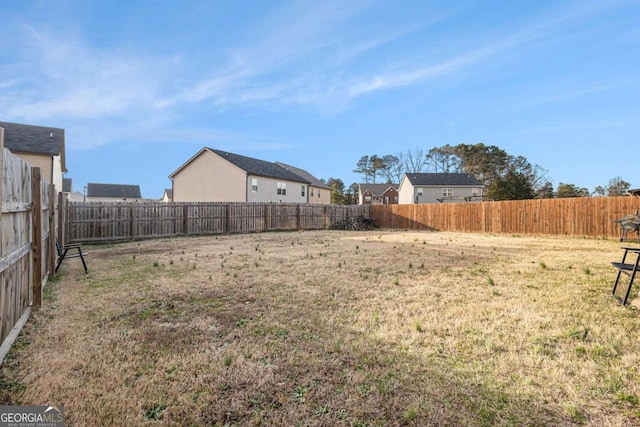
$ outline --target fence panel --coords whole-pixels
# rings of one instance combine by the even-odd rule
[[[174,203],[154,202],[73,202],[64,204],[60,215],[64,218],[65,242],[101,242],[165,237],[183,235],[202,235],[226,233],[245,233],[307,229],[326,229],[336,222],[360,215],[369,216],[369,206],[308,205],[302,204],[258,203],[178,202]]]
[[[579,236],[601,238],[620,238],[620,225],[613,221],[640,209],[640,197],[625,196],[623,197],[597,197],[488,202],[451,203],[443,204],[379,205],[371,206],[370,216],[379,227],[394,229],[409,229],[422,230],[427,229],[447,231],[528,234]]]
[[[227,228],[227,205],[216,203],[195,203],[191,204],[181,203],[180,210],[176,210],[175,213],[177,215],[181,212],[182,217],[187,226],[181,234],[189,235],[210,234],[217,234],[224,233]]]
[[[11,153],[0,144],[2,155],[2,165],[3,177],[1,195],[2,209],[1,213],[0,272],[0,342],[5,343],[13,330],[22,320],[26,321],[33,296],[31,269],[31,172],[29,164]],[[0,140],[2,135],[0,129]]]
[[[595,197],[589,198],[552,199],[496,202],[481,202],[409,205],[323,205],[260,203],[210,203],[72,202],[60,215],[66,218],[65,227],[69,242],[94,242],[127,240],[186,235],[237,233],[306,229],[327,229],[333,224],[358,215],[370,216],[379,227],[392,229],[441,230],[469,232],[481,232],[583,236],[606,238],[619,237],[619,225],[612,221],[640,209],[640,197]]]

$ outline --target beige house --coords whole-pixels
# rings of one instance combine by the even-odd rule
[[[169,176],[172,181],[172,194],[174,202],[204,201],[223,202],[258,202],[291,203],[328,203],[329,190],[294,172],[291,170],[303,170],[281,164],[269,162],[206,147],[197,153]]]
[[[449,202],[480,201],[483,197],[483,184],[475,178],[474,174],[462,173],[412,173],[404,175],[399,185],[398,194],[400,204],[443,203]]]
[[[113,184],[88,183],[86,190],[86,202],[122,202],[141,201],[142,199],[139,185]]]
[[[63,192],[63,174],[67,172],[65,161],[65,133],[64,129],[49,127],[29,125],[6,122],[0,122],[0,127],[4,128],[4,146],[14,154],[29,162],[32,166],[40,168],[41,175],[44,180],[55,185],[56,192]]]

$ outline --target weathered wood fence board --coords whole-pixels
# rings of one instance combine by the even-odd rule
[[[207,203],[119,202],[115,203],[97,202],[66,202],[60,215],[64,217],[65,242],[101,242],[142,239],[186,235],[203,235],[227,233],[245,233],[307,229],[326,229],[336,222],[359,215],[369,216],[369,206],[308,205],[303,204],[255,203]]]
[[[1,231],[2,241],[0,253],[0,305],[2,312],[0,319],[0,343],[4,341],[29,307],[32,299],[31,274],[31,172],[28,164],[12,154],[3,147],[3,165],[2,202]]]
[[[53,270],[56,255],[55,250],[56,207],[55,198],[55,188],[41,179],[39,168],[33,168],[30,164],[4,148],[4,130],[0,127],[0,169],[3,174],[0,190],[0,361],[3,360],[10,347],[29,317],[32,307],[37,309],[41,303],[41,292]]]
[[[599,197],[529,200],[518,201],[404,205],[379,205],[371,206],[370,216],[380,228],[472,232],[557,235],[578,236],[601,238],[620,238],[620,225],[612,221],[640,209],[640,197],[625,196],[623,197]]]

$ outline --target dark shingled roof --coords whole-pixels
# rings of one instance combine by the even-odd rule
[[[310,183],[310,185],[317,187],[327,189],[331,189],[328,185],[322,181],[318,179],[305,170],[289,165],[285,164],[281,162],[276,162],[277,165],[286,169],[289,171],[294,173]]]
[[[72,179],[70,178],[63,178],[63,190],[61,191],[69,193],[72,192]]]
[[[65,135],[64,134],[64,129],[4,122],[0,122],[0,127],[5,128],[4,146],[8,149],[13,152],[36,153],[41,154],[60,155],[63,151]]]
[[[381,195],[391,187],[392,188],[397,191],[399,185],[391,183],[392,184],[359,184],[361,195],[368,191],[375,195]]]
[[[141,198],[141,193],[139,185],[106,184],[92,183],[87,183],[87,197],[92,197],[96,198],[100,197],[124,199],[125,198],[137,199]]]
[[[274,163],[257,159],[210,148],[206,148],[210,151],[216,154],[243,170],[252,175],[261,176],[309,184],[310,182],[294,173]]]
[[[477,180],[473,174],[465,173],[410,173],[406,175],[412,185],[417,186],[484,186],[481,182]]]

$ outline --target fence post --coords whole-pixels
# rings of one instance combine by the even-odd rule
[[[328,206],[326,205],[324,205],[323,210],[323,215],[324,229],[327,229],[328,227],[327,222],[328,218],[327,213]]]
[[[135,240],[135,217],[134,219],[135,211],[132,203],[131,202],[129,206],[130,218],[130,225],[131,241]]]
[[[188,232],[188,206],[189,205],[185,204],[182,207],[182,234],[187,236]]]
[[[268,222],[269,214],[269,205],[266,203],[263,204],[264,210],[264,223],[263,232],[265,232],[269,230]]]
[[[48,217],[49,225],[48,252],[49,252],[47,270],[48,268],[48,276],[52,277],[54,273],[57,251],[56,252],[55,242],[57,237],[56,228],[56,198],[55,185],[50,183],[48,187],[49,193],[49,219]]]
[[[35,310],[41,308],[42,300],[42,221],[41,178],[40,168],[36,167],[31,167],[31,174],[32,180],[31,184],[32,200],[31,206],[32,226],[32,255],[33,265],[32,276],[33,304]]]

